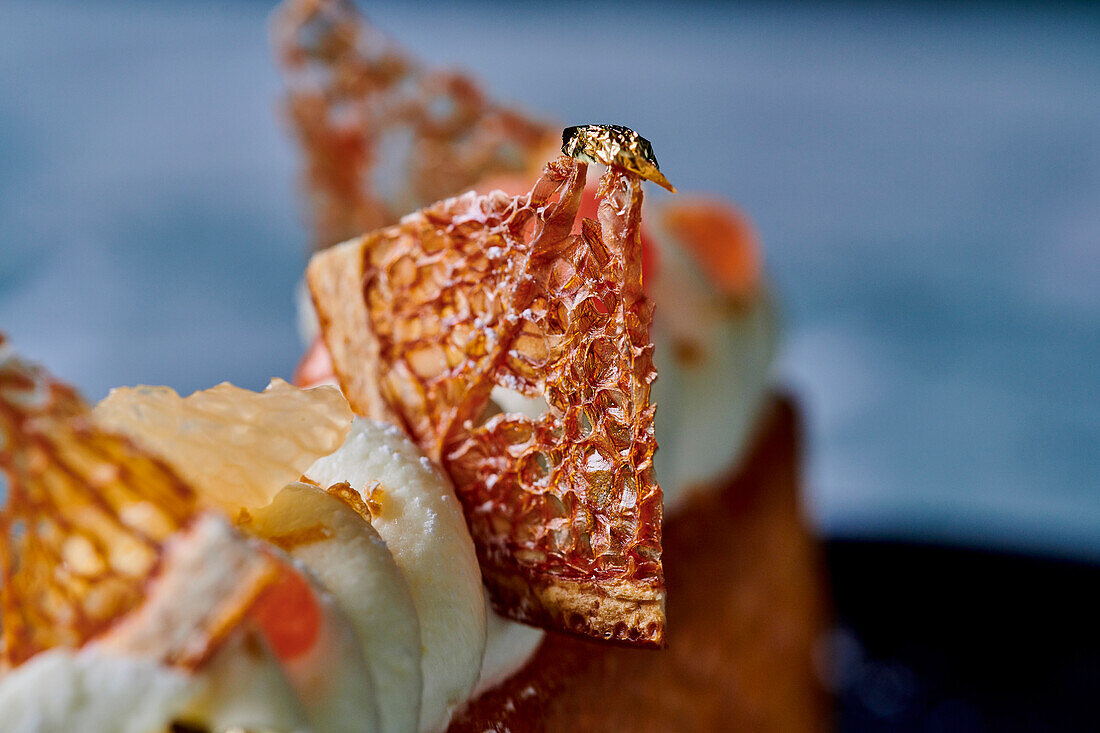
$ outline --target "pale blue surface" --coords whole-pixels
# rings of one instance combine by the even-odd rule
[[[789,326],[781,373],[805,404],[810,435],[809,509],[826,533],[932,539],[1100,559],[1100,23],[1096,14],[1028,11],[828,10],[641,7],[638,25],[610,31],[621,10],[546,6],[513,14],[490,5],[397,6],[372,9],[376,21],[425,58],[474,70],[498,95],[570,121],[621,121],[652,139],[668,177],[684,190],[721,191],[751,211],[766,242],[770,270],[786,304]],[[188,391],[226,379],[254,388],[290,372],[297,355],[291,291],[300,272],[305,239],[294,194],[294,155],[272,115],[279,86],[266,47],[264,3],[0,2],[0,326],[20,348],[98,399],[112,385],[148,381]]]

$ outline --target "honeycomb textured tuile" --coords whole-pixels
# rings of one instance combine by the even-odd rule
[[[240,536],[219,515],[200,514],[196,493],[165,463],[128,440],[95,424],[86,404],[74,390],[16,357],[0,334],[0,478],[8,477],[0,519],[0,606],[3,634],[0,670],[19,665],[39,652],[55,647],[77,648],[93,640],[109,649],[192,670],[201,664],[243,617],[274,578],[279,562]]]
[[[495,605],[513,618],[615,641],[660,646],[664,627],[660,532],[663,500],[652,469],[654,407],[649,404],[650,385],[655,377],[649,331],[652,309],[641,288],[641,180],[614,167],[600,180],[598,220],[576,219],[588,166],[564,156],[549,164],[528,196],[466,194],[437,203],[389,227],[314,256],[308,277],[334,368],[355,410],[376,417],[398,419],[426,452],[444,466],[456,485]],[[546,405],[541,416],[502,411],[491,399],[502,390]],[[344,301],[354,292],[357,309]]]
[[[555,129],[489,100],[473,81],[460,74],[424,68],[368,24],[347,0],[285,0],[276,13],[273,24],[273,45],[288,86],[284,111],[305,155],[305,182],[318,250],[357,234],[395,223],[401,215],[466,189],[491,174],[529,172],[555,144]]]
[[[165,541],[191,519],[197,506],[194,493],[165,464],[136,448],[128,440],[97,428],[89,419],[88,408],[76,392],[16,358],[0,336],[0,466],[8,477],[6,504],[0,516],[0,558],[3,574],[3,658],[5,665],[16,665],[39,651],[56,646],[78,647],[142,601],[146,584],[157,568]]]

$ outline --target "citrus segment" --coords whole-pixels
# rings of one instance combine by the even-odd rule
[[[235,517],[239,509],[265,506],[287,484],[297,480],[311,463],[339,447],[347,434],[352,416],[346,402],[336,387],[324,386],[304,391],[276,378],[264,392],[256,393],[225,383],[183,398],[167,387],[116,388],[94,408],[95,419],[103,427],[130,436],[135,442],[160,455],[207,500]]]
[[[317,336],[296,367],[293,377],[293,383],[298,387],[307,388],[335,382],[332,361],[322,339]]]
[[[288,660],[302,655],[314,645],[320,632],[321,612],[316,599],[307,581],[298,573],[284,571],[258,600],[249,616],[263,630],[263,634],[278,658]]]
[[[640,179],[619,169],[609,169],[598,187],[598,220],[582,219],[579,233],[573,234],[588,167],[566,156],[549,164],[529,195],[511,198],[501,192],[452,198],[405,217],[402,222],[314,256],[307,274],[324,339],[343,389],[356,412],[383,419],[397,419],[424,450],[443,465],[455,483],[495,605],[514,619],[617,641],[659,646],[663,637],[663,588],[660,560],[661,493],[652,472],[654,408],[648,402],[654,376],[649,330],[652,308],[641,289]],[[549,409],[540,418],[488,409],[495,387],[546,400]]]
[[[727,202],[696,197],[666,203],[662,210],[661,222],[675,241],[693,256],[711,281],[724,293],[746,303],[757,295],[761,286],[763,264],[757,235],[748,216]]]

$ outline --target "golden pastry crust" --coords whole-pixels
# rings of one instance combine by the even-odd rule
[[[329,352],[338,381],[354,412],[364,417],[401,424],[380,391],[380,361],[378,344],[363,297],[364,254],[370,247],[369,237],[360,237],[331,248],[324,253],[311,259],[306,276],[325,345]]]
[[[493,603],[499,612],[512,618],[537,626],[559,630],[578,635],[631,646],[659,648],[665,645],[665,592],[662,586],[629,580],[603,581],[595,585],[591,581],[556,578],[525,577],[522,570],[502,571],[497,567],[482,568],[486,584],[495,589]]]

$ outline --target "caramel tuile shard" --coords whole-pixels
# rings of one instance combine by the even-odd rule
[[[74,390],[18,359],[0,336],[0,466],[9,477],[6,505],[0,517],[0,557],[3,574],[3,660],[6,666],[18,664],[38,652],[55,646],[78,647],[142,601],[145,585],[161,560],[163,543],[190,520],[196,509],[196,496],[167,465],[136,448],[130,441],[97,428],[89,419],[88,407]]]
[[[650,385],[655,377],[649,331],[652,309],[641,288],[640,220],[642,199],[640,178],[620,167],[610,167],[599,183],[599,220],[576,220],[588,166],[566,156],[549,163],[528,196],[465,193],[405,217],[401,222],[314,256],[307,277],[338,378],[354,409],[370,417],[396,419],[455,482],[496,608],[514,619],[604,639],[652,647],[664,643],[664,596],[660,545],[662,501],[652,466],[654,407],[649,404]],[[548,410],[539,418],[490,409],[494,388],[545,400]]]
[[[227,635],[273,578],[277,562],[251,547],[218,516],[199,513],[196,493],[166,464],[122,436],[104,430],[92,421],[87,405],[73,389],[17,358],[0,334],[0,468],[8,478],[5,503],[0,514],[0,606],[3,634],[0,670],[18,665],[40,652],[55,647],[78,648],[93,640],[113,649],[193,670]]]
[[[491,174],[534,172],[554,145],[555,129],[490,100],[474,82],[464,75],[423,67],[363,19],[348,0],[285,0],[276,12],[272,27],[272,42],[287,85],[284,112],[305,154],[305,182],[318,250],[361,233],[396,222],[404,214],[471,187]]]

